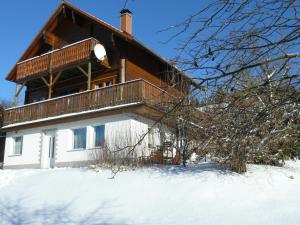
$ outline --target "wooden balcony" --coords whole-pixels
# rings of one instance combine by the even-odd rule
[[[52,99],[17,107],[11,108],[4,111],[4,126],[12,124],[43,119],[53,117],[74,113],[86,112],[108,107],[122,105],[126,106],[126,104],[135,103],[143,103],[161,110],[177,99],[164,90],[144,80],[139,79],[137,80],[131,81],[103,88],[92,90]]]
[[[91,53],[94,47],[98,42],[95,38],[89,38],[84,40],[64,47],[30,59],[17,63],[16,80],[19,81],[29,79],[39,75],[43,75],[49,73],[52,71],[54,72],[64,67],[69,67],[67,66],[75,65],[81,62],[88,61],[90,58]]]

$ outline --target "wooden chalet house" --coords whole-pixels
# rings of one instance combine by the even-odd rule
[[[187,92],[188,84],[184,91],[178,88],[178,82],[189,79],[182,74],[175,77],[169,72],[176,70],[173,66],[135,39],[132,34],[132,16],[130,10],[121,10],[121,25],[119,30],[91,15],[66,2],[62,2],[37,35],[7,76],[7,80],[16,83],[15,104],[21,91],[25,89],[25,96],[24,105],[12,107],[4,111],[3,129],[6,133],[6,140],[4,162],[4,168],[47,168],[55,166],[73,166],[91,160],[91,150],[107,146],[114,149],[123,139],[128,144],[133,144],[137,138],[146,133],[153,122],[161,115],[164,103],[176,101],[182,94]],[[148,156],[160,143],[159,133],[152,132],[138,145],[139,150],[135,152],[136,157]],[[95,46],[104,47],[106,55],[101,60],[95,56]]]

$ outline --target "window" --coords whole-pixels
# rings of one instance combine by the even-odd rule
[[[99,126],[94,127],[95,135],[95,147],[97,147],[104,146],[105,136],[105,126],[103,125]]]
[[[36,98],[31,99],[30,103],[33,103],[45,100],[47,99],[44,97],[38,97]]]
[[[14,150],[13,154],[16,155],[20,155],[22,154],[23,138],[22,136],[18,137],[15,137],[14,140],[14,147],[13,151]]]
[[[98,89],[103,87],[103,83],[99,83],[101,84],[97,84],[96,83],[95,88]]]
[[[112,81],[108,81],[110,82],[106,82],[105,85],[106,86],[111,86],[112,85]]]
[[[115,78],[107,78],[103,79],[93,82],[92,87],[93,89],[97,89],[110,86],[114,85],[116,83],[115,80],[116,82]]]
[[[85,149],[86,147],[86,132],[87,134],[86,128],[78,128],[80,129],[75,129],[73,130],[74,138],[74,149]]]

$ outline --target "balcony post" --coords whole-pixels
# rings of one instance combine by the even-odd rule
[[[17,83],[16,82],[15,93],[13,104],[14,107],[17,106],[18,98],[19,87]]]
[[[91,88],[91,62],[89,62],[88,65],[88,79],[87,90],[90,90]]]
[[[50,74],[49,84],[48,89],[49,87],[48,92],[48,99],[51,99],[52,97],[52,89],[53,79],[53,75],[51,72]]]
[[[14,97],[13,106],[17,106],[19,94],[20,94],[26,83],[26,80],[19,89],[19,87],[18,83],[16,83],[15,96]]]
[[[123,57],[120,61],[120,66],[121,64],[120,71],[120,82],[123,83],[125,82],[126,70],[126,61]]]

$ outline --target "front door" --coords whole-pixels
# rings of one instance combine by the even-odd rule
[[[53,168],[55,165],[55,132],[48,132],[50,131],[43,133],[43,148],[41,162],[41,167],[44,168]]]
[[[49,164],[49,168],[53,168],[54,166],[55,160],[54,162],[55,156],[55,136],[49,136],[49,148],[48,152]]]

